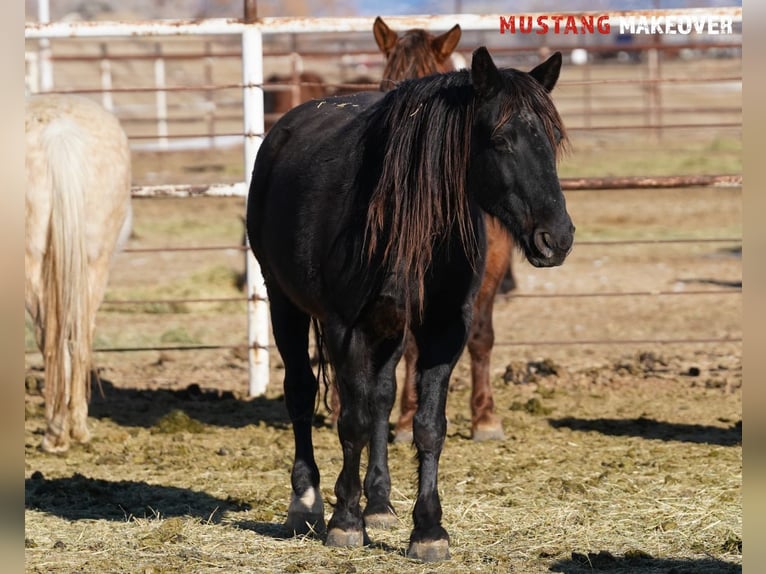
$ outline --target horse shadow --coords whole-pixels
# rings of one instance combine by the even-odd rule
[[[191,489],[149,484],[141,481],[123,480],[116,481],[92,478],[76,473],[69,477],[46,479],[40,472],[36,472],[25,480],[25,508],[59,516],[67,520],[99,519],[122,522],[131,518],[158,517],[195,517],[208,522],[218,523],[225,513],[231,511],[239,512],[251,509],[249,504],[230,498],[222,499]]]
[[[571,558],[559,560],[548,569],[552,572],[567,574],[592,574],[596,572],[607,572],[611,574],[653,574],[657,573],[676,574],[740,574],[742,570],[742,565],[711,558],[692,559],[672,558],[655,558],[644,553],[619,557],[605,551],[597,553],[582,554],[573,552]]]
[[[258,521],[243,520],[235,523],[234,526],[239,529],[244,530],[251,531],[261,536],[271,538],[275,540],[290,540],[299,537],[303,537],[324,543],[326,539],[326,531],[322,530],[300,535],[295,534],[283,524],[277,523]],[[406,555],[404,548],[393,546],[384,542],[378,542],[366,539],[365,546],[372,549],[377,549],[392,554],[396,554],[402,557]]]
[[[726,428],[707,425],[664,422],[644,417],[625,419],[599,418],[595,419],[587,419],[572,417],[565,417],[558,419],[549,419],[548,423],[555,429],[566,428],[577,431],[593,431],[612,436],[634,436],[652,440],[689,442],[699,444],[707,444],[723,446],[736,446],[742,444],[742,424],[741,420]]]
[[[261,423],[280,429],[289,428],[290,421],[282,397],[271,398],[257,397],[250,399],[237,398],[231,391],[204,390],[197,383],[180,390],[121,388],[102,378],[99,386],[93,389],[88,416],[98,419],[108,419],[122,426],[148,428],[167,423],[169,417],[177,422],[184,420],[190,423],[235,428]],[[323,424],[323,415],[318,414],[317,424]],[[185,415],[178,418],[178,413]]]

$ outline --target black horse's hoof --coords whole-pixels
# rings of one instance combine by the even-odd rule
[[[331,528],[327,533],[327,537],[325,543],[326,546],[341,547],[361,547],[365,545],[369,545],[369,538],[364,530],[343,530],[339,528]]]
[[[433,540],[429,541],[423,541],[411,542],[407,553],[407,557],[425,562],[436,562],[450,559],[449,546],[448,540]]]

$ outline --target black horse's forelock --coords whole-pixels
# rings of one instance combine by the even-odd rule
[[[564,124],[549,94],[542,85],[529,74],[510,69],[501,71],[504,77],[505,88],[509,96],[502,101],[500,116],[494,129],[498,129],[503,125],[518,111],[525,109],[530,111],[540,119],[545,131],[558,160],[568,150],[569,141]]]
[[[382,172],[371,197],[367,212],[366,229],[367,255],[370,261],[379,256],[388,273],[392,273],[408,293],[413,286],[417,291],[417,313],[422,316],[425,302],[424,281],[435,247],[456,229],[467,258],[474,264],[478,250],[466,190],[466,179],[474,114],[474,93],[468,70],[463,70],[403,82],[378,102],[370,127],[369,138],[382,138],[384,155]],[[527,109],[539,117],[556,153],[566,145],[566,133],[558,113],[546,90],[532,76],[513,70],[502,70],[506,87],[496,128],[502,126],[517,111]]]

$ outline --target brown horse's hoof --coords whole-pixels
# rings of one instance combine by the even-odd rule
[[[505,440],[505,435],[501,426],[497,427],[483,427],[472,430],[472,439],[477,442],[493,440]]]
[[[413,433],[411,428],[403,429],[399,429],[395,429],[393,443],[411,443],[413,440]]]
[[[361,547],[369,543],[369,540],[364,530],[358,530],[345,531],[338,528],[333,528],[328,531],[325,546],[342,547]]]
[[[425,562],[433,562],[446,560],[450,559],[449,548],[449,542],[446,540],[429,541],[411,542],[407,553],[407,557]]]
[[[390,512],[382,512],[364,516],[365,527],[381,529],[391,529],[395,527],[399,524],[399,518],[394,514]]]

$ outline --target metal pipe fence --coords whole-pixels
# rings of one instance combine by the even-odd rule
[[[40,51],[27,52],[29,90],[99,95],[105,108],[120,111],[114,100],[115,96],[154,94],[154,105],[144,104],[144,115],[121,118],[125,124],[156,124],[156,134],[130,133],[130,140],[156,140],[160,150],[166,150],[172,140],[196,137],[240,137],[243,146],[244,181],[233,184],[134,186],[133,197],[246,197],[250,171],[264,131],[264,91],[316,85],[311,82],[286,81],[275,83],[264,82],[264,59],[291,56],[294,51],[264,50],[264,38],[279,34],[334,33],[365,33],[371,38],[372,18],[267,18],[252,20],[213,19],[200,21],[28,23],[24,29],[27,41],[40,40]],[[743,79],[739,73],[684,77],[668,76],[658,54],[665,52],[742,49],[740,42],[698,42],[670,46],[652,41],[640,45],[620,46],[620,50],[648,54],[646,75],[635,78],[595,78],[590,74],[598,67],[588,62],[580,79],[562,80],[561,87],[582,88],[578,105],[566,114],[582,120],[569,131],[596,133],[617,129],[616,125],[593,125],[595,118],[643,113],[644,123],[619,126],[619,130],[661,130],[740,129],[741,121],[666,122],[664,118],[685,112],[701,115],[741,114],[741,106],[669,105],[662,100],[662,87],[702,85],[739,85]],[[237,249],[247,252],[248,292],[245,297],[108,301],[105,305],[130,305],[169,303],[247,302],[248,309],[248,341],[242,345],[188,345],[95,349],[99,352],[136,352],[152,350],[196,350],[234,348],[248,349],[251,396],[263,393],[268,382],[269,360],[268,313],[266,295],[257,263],[246,246],[201,246],[193,247],[163,247],[165,251]],[[709,186],[742,186],[741,175],[729,174],[663,176],[564,178],[561,186],[568,191],[674,188]],[[465,31],[497,31],[497,17],[484,15],[446,15],[427,17],[387,17],[390,27],[401,30],[417,27],[433,30],[449,29],[457,20]],[[39,71],[55,63],[62,64],[90,62],[99,68],[99,86],[54,86],[50,78],[40,80]],[[708,290],[522,294],[513,297],[534,298],[654,297],[741,294],[741,288]],[[179,106],[168,103],[170,94],[202,93],[213,112],[205,115],[206,129],[199,133],[173,133],[171,126],[199,121],[198,117],[176,115]],[[609,340],[496,342],[498,346],[606,344],[741,342],[741,338],[669,338],[661,340]],[[201,52],[179,53],[166,50],[158,40],[173,37],[212,37],[239,38],[239,49],[228,47],[217,51],[209,41]],[[154,83],[148,86],[120,85],[115,76],[116,63],[139,59],[154,63]],[[618,97],[613,107],[594,106],[596,87],[641,88],[647,92],[640,109],[627,109]],[[202,60],[204,82],[188,85],[169,85],[167,77],[171,62]],[[53,54],[51,41],[75,38],[101,41],[97,55]],[[155,39],[153,52],[132,54],[113,51],[103,38]],[[578,245],[620,245],[667,242],[742,242],[740,237],[721,238],[657,239],[578,242]],[[241,79],[223,82],[213,80],[213,62],[223,59],[241,59]],[[662,11],[664,15],[700,13],[729,15],[741,23],[741,8]],[[535,54],[539,47],[491,47],[493,53],[515,56]],[[339,58],[335,50],[303,50],[301,58]],[[381,55],[369,50],[351,49],[343,53],[362,59],[383,61]],[[344,81],[342,72],[336,80],[317,84],[329,90],[360,85]],[[593,45],[586,48],[594,55],[612,54],[614,46]],[[240,95],[225,102],[213,102],[214,95],[228,90]],[[237,122],[243,129],[221,131],[216,124]],[[651,16],[655,11],[619,12],[623,16]],[[241,109],[241,113],[219,113],[219,108]],[[154,251],[154,249],[126,249],[126,253]],[[370,89],[378,85],[360,84]]]

